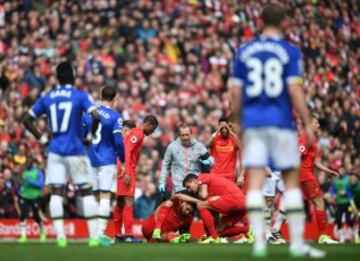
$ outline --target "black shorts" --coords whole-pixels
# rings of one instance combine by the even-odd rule
[[[34,199],[26,199],[20,196],[18,200],[19,205],[21,214],[21,218],[28,218],[31,210],[34,219],[38,219],[39,215],[41,200],[40,198]]]

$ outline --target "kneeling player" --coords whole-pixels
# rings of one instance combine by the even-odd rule
[[[223,235],[225,228],[227,236],[248,232],[248,226],[234,226],[246,216],[245,201],[245,197],[241,190],[237,186],[236,184],[222,177],[214,175],[202,174],[198,177],[193,174],[188,174],[183,181],[183,186],[187,188],[189,192],[196,194],[203,200],[197,201],[197,208],[206,229],[211,236],[201,242],[203,243],[216,243],[220,242],[216,228],[214,218],[210,211],[218,212],[221,215],[222,223],[228,224],[221,230]]]
[[[190,233],[180,234],[179,235],[179,231],[189,231],[193,218],[195,207],[189,203],[177,200],[167,200],[161,204],[149,218],[145,221],[143,225],[142,230],[144,236],[148,242],[160,242],[183,243],[188,242],[191,238]]]

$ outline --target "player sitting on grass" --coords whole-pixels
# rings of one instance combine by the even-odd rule
[[[193,218],[195,208],[193,205],[183,201],[178,200],[175,196],[173,198],[162,203],[155,211],[144,223],[142,229],[143,234],[148,242],[161,242],[180,243],[184,243],[190,241],[191,237],[189,233],[179,234],[178,230],[179,231],[189,231]],[[174,195],[180,195],[187,192],[180,192]]]
[[[218,212],[221,216],[221,236],[230,237],[244,233],[248,233],[249,228],[246,221],[244,226],[238,226],[237,224],[244,219],[246,214],[245,203],[245,196],[235,183],[230,181],[227,179],[216,175],[202,174],[198,177],[193,174],[188,174],[183,181],[183,185],[190,192],[198,195],[201,200],[189,197],[188,202],[196,203],[197,207],[205,228],[209,232],[210,236],[200,242],[203,243],[219,243],[220,241],[216,227],[214,217],[210,211]],[[182,200],[186,200],[183,197]]]

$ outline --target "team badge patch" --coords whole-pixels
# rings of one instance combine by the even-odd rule
[[[136,136],[132,136],[131,139],[131,140],[132,143],[136,143],[137,141],[137,137]]]

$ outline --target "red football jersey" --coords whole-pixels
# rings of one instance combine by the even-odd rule
[[[208,188],[208,195],[209,197],[213,196],[217,196],[231,194],[242,193],[238,186],[233,182],[223,177],[221,177],[217,175],[201,174],[198,178],[200,184],[207,184]]]
[[[189,229],[193,219],[193,215],[187,215],[185,216],[181,215],[180,205],[178,203],[174,203],[176,204],[171,208],[161,229],[162,232],[164,233],[176,231],[182,228],[183,229]]]
[[[301,158],[300,173],[299,171],[300,177],[300,182],[303,182],[309,180],[316,180],[316,178],[314,174],[314,168],[315,160],[318,156],[318,149],[317,151],[318,145],[316,140],[309,148],[306,148],[306,146],[307,138],[306,133],[301,133],[299,137],[299,150],[301,154]]]
[[[211,155],[214,159],[215,163],[214,167],[211,170],[211,174],[221,175],[222,176],[230,179],[235,181],[236,173],[236,164],[237,154],[238,148],[236,139],[230,134],[227,139],[223,139],[219,133],[214,138],[211,143],[210,150]]]
[[[125,172],[130,175],[135,175],[136,173],[136,168],[139,158],[144,138],[144,134],[141,127],[138,127],[131,129],[125,138]]]

